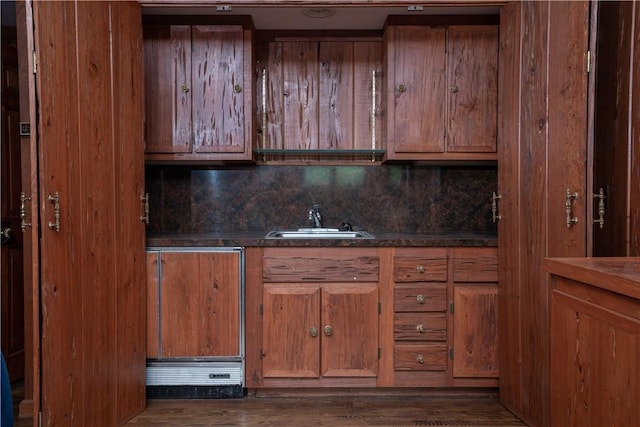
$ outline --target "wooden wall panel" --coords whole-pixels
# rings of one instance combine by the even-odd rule
[[[351,147],[353,143],[353,125],[354,103],[353,94],[354,80],[353,71],[354,57],[354,47],[352,42],[334,42],[328,41],[320,43],[318,62],[319,73],[318,118],[319,124],[318,148],[325,149],[335,149]]]

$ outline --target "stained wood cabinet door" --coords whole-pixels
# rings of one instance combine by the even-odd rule
[[[377,376],[378,358],[378,291],[376,283],[358,284],[336,283],[319,286],[308,284],[265,284],[263,295],[264,312],[263,341],[263,377],[304,378],[331,377],[373,377]]]
[[[179,252],[161,251],[160,256],[161,267],[160,274],[159,298],[160,358],[225,356],[232,356],[240,354],[240,302],[239,252]]]
[[[387,159],[495,159],[497,131],[497,69],[498,27],[494,25],[467,25],[434,27],[421,25],[394,25],[387,28],[385,35],[385,45],[387,56],[387,134]]]
[[[146,108],[146,146],[147,160],[251,160],[252,99],[253,85],[250,71],[252,54],[251,32],[238,25],[155,25],[145,27],[144,37]]]

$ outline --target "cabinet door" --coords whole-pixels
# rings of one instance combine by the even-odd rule
[[[251,90],[250,86],[245,88],[244,73],[244,31],[241,25],[200,25],[192,27],[192,81],[194,152],[199,153],[243,153],[245,149],[244,90]]]
[[[497,104],[498,26],[451,26],[448,30],[447,85],[447,152],[496,152],[497,132]]]
[[[239,253],[203,252],[163,252],[161,256],[161,317],[162,357],[234,356],[239,354],[239,336],[240,332],[239,311]]]
[[[352,285],[352,284],[341,283],[324,286],[322,292],[322,366],[322,377],[376,377],[378,370],[378,287],[376,283]]]
[[[396,153],[408,153],[445,152],[445,45],[446,29],[421,26],[397,26],[389,29],[388,41],[390,49],[389,60],[395,77],[391,81],[394,86],[389,88],[389,117],[388,126],[390,131],[387,137],[390,158],[406,158]]]
[[[454,289],[454,311],[453,348],[454,352],[453,363],[453,376],[457,377],[498,378],[497,329],[497,300],[498,290],[496,285],[456,285]]]
[[[265,284],[263,292],[263,377],[296,377],[315,378],[319,376],[320,335],[320,288],[314,285],[304,286],[293,284]]]
[[[164,25],[144,28],[145,117],[145,152],[150,153],[190,153],[192,149],[192,133],[191,110],[192,95],[191,80],[191,27],[186,25],[168,26]]]
[[[159,351],[159,321],[160,317],[159,294],[159,255],[157,251],[150,251],[147,254],[147,321],[147,358],[158,358],[160,354]]]

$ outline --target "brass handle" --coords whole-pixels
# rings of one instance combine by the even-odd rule
[[[49,229],[58,232],[60,231],[60,197],[58,191],[53,195],[48,195],[48,201],[54,205],[54,222],[49,222],[48,225]]]
[[[418,304],[424,304],[426,300],[426,299],[424,295],[417,295],[416,298]]]
[[[450,92],[455,94],[456,93],[460,90],[459,89],[457,85],[454,85],[450,87]]]
[[[317,337],[318,333],[318,328],[316,326],[312,326],[310,329],[310,336],[313,337]]]
[[[598,199],[598,209],[599,219],[595,220],[594,219],[594,223],[598,223],[601,229],[603,229],[605,220],[604,218],[605,214],[605,206],[606,208],[605,202],[606,196],[603,188],[601,186],[598,194],[594,194],[594,198]]]
[[[21,228],[22,232],[25,232],[27,226],[28,227],[32,227],[32,224],[26,222],[26,209],[25,202],[27,201],[31,202],[31,197],[27,197],[24,192],[21,192],[20,197],[20,201],[19,214],[21,221]]]
[[[235,85],[234,86],[234,92],[236,93],[240,93],[242,90],[241,86],[237,84]]]
[[[406,91],[406,86],[403,84],[399,84],[397,87],[397,92],[402,93]]]
[[[416,327],[416,331],[421,334],[424,333],[425,329],[423,324],[417,324]]]
[[[425,267],[422,265],[418,265],[416,269],[417,272],[420,273],[424,273],[425,271]]]
[[[332,335],[333,334],[333,330],[331,326],[327,325],[324,328],[324,333],[327,337]]]
[[[145,223],[147,226],[149,223],[149,197],[148,193],[146,193],[140,196],[140,200],[143,204],[143,215],[140,216],[140,221]]]
[[[497,195],[495,191],[492,194],[492,202],[491,206],[492,212],[492,219],[493,223],[496,223],[497,221],[502,219],[502,217],[498,212],[498,206],[497,201],[501,199],[502,199],[502,195]]]
[[[424,356],[421,354],[417,354],[416,358],[416,362],[420,364],[424,364]]]
[[[189,92],[190,88],[186,85],[182,85],[181,87],[181,91],[186,94],[187,93]]]
[[[566,221],[567,229],[574,225],[578,222],[578,217],[572,217],[572,201],[578,198],[578,192],[571,193],[570,189],[567,187],[566,194],[565,207],[566,217]]]

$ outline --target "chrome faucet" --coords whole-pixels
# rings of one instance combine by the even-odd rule
[[[320,206],[316,204],[314,204],[313,208],[308,211],[308,219],[309,221],[313,221],[315,229],[316,228],[321,228],[322,226],[322,216],[320,212]]]

